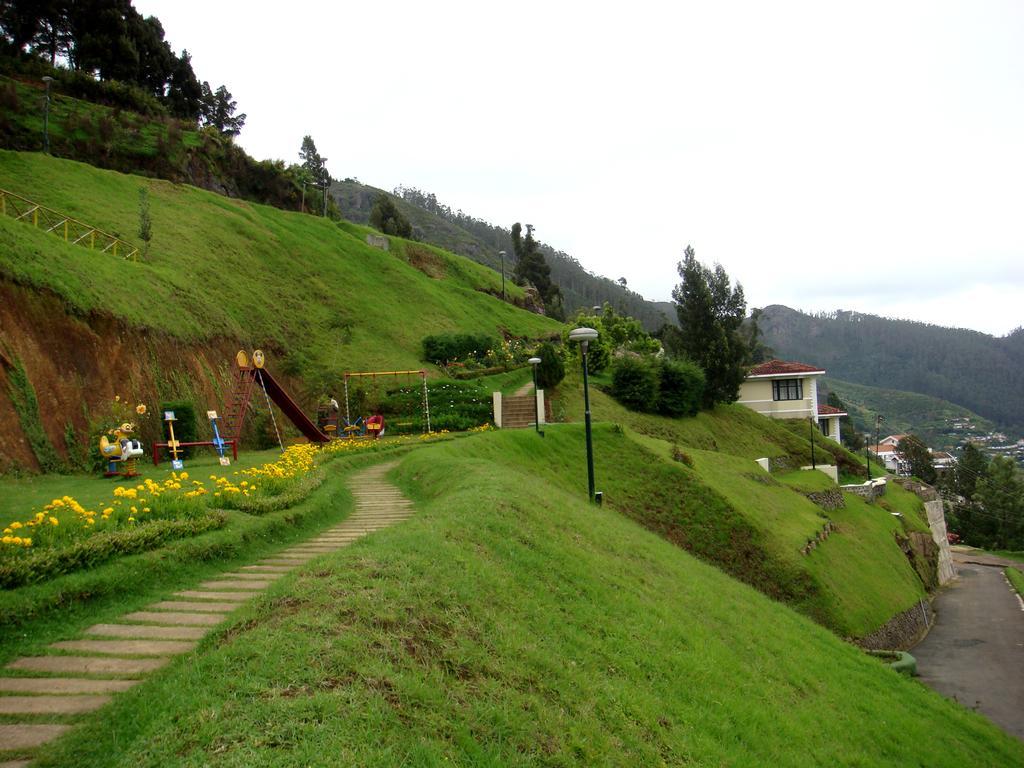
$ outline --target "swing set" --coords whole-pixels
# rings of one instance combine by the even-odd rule
[[[431,432],[429,400],[426,374],[426,370],[405,370],[401,371],[354,372],[344,373],[345,415],[345,421],[344,434],[349,437],[355,437],[358,431],[361,435],[367,429],[373,429],[374,424],[369,424],[370,420],[364,420],[358,416],[354,424],[351,415],[349,380],[353,378],[358,379],[370,378],[375,390],[379,387],[378,377],[398,377],[403,376],[407,378],[417,375],[421,378],[422,391],[421,404],[424,417],[425,434]],[[380,429],[383,424],[376,424],[376,429]]]

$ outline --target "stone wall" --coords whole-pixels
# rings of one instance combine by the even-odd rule
[[[838,487],[821,491],[811,492],[805,493],[807,498],[826,511],[830,511],[845,508],[846,504],[841,491]]]
[[[906,650],[913,646],[925,633],[933,620],[933,614],[930,603],[924,599],[912,607],[896,615],[876,631],[855,641],[857,645],[870,650]]]
[[[923,501],[933,541],[938,546],[937,573],[937,579],[939,586],[944,585],[956,578],[956,571],[951,556],[944,516],[943,504],[939,495],[933,487],[913,480],[900,478],[895,480],[902,487],[916,494]]]
[[[885,494],[886,486],[885,480],[874,480],[859,484],[844,485],[840,487],[844,491],[856,494],[864,498],[869,502]]]

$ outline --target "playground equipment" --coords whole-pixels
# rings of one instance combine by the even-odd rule
[[[136,425],[130,422],[124,422],[113,431],[114,441],[109,440],[106,435],[101,436],[99,446],[101,454],[107,461],[107,470],[103,477],[112,477],[119,476],[127,478],[137,477],[139,474],[136,467],[137,460],[144,452],[140,441],[131,437]]]
[[[220,465],[225,466],[230,466],[230,460],[225,455],[225,446],[226,442],[220,437],[218,426],[218,416],[216,411],[212,410],[207,412],[207,416],[210,421],[212,430],[214,434],[213,445],[218,452]],[[236,445],[232,441],[233,448]],[[235,455],[237,460],[237,451]]]
[[[424,433],[431,432],[428,389],[425,370],[405,370],[403,371],[366,372],[353,372],[345,373],[344,378],[345,406],[345,419],[346,425],[351,425],[349,382],[350,378],[370,378],[376,387],[378,377],[391,377],[419,375],[421,379],[422,389],[421,403],[424,415]],[[382,430],[383,421],[382,418],[374,431],[375,437]],[[372,417],[365,422],[365,430],[370,430],[372,420],[376,417]]]
[[[172,468],[176,470],[183,470],[183,460],[179,459],[178,454],[180,447],[180,443],[174,436],[173,424],[176,419],[173,411],[166,411],[164,415],[164,419],[167,423],[170,438],[167,442],[167,446],[172,456]]]
[[[235,381],[230,399],[226,404],[226,415],[223,421],[225,442],[232,442],[237,446],[253,394],[258,384],[264,395],[279,442],[282,443],[274,412],[270,406],[272,401],[306,438],[312,442],[323,443],[330,440],[330,436],[311,421],[265,367],[265,356],[261,350],[254,350],[251,363],[245,351],[239,351],[236,356]]]
[[[172,431],[170,440],[166,442],[156,442],[152,443],[153,461],[155,466],[160,464],[161,449],[172,450],[172,468],[181,469],[173,463],[177,460],[177,451],[183,448],[202,446],[211,446],[218,452],[221,466],[229,466],[231,461],[225,454],[225,448],[230,444],[233,457],[237,462],[237,442],[233,440],[226,440],[220,437],[217,425],[218,416],[215,411],[208,411],[207,415],[210,419],[214,434],[214,439],[210,441],[191,441],[183,442],[175,439]],[[171,440],[175,443],[173,450],[170,444]]]

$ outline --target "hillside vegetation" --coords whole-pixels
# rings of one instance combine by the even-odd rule
[[[500,291],[500,278],[493,271],[430,246],[391,239],[391,252],[368,246],[364,229],[228,198],[183,185],[119,174],[43,155],[0,151],[0,186],[136,243],[140,187],[148,191],[153,233],[151,250],[138,264],[65,243],[60,238],[0,216],[0,273],[6,280],[58,295],[72,314],[99,313],[117,318],[133,328],[155,330],[175,338],[194,341],[228,337],[250,345],[267,347],[286,357],[292,373],[313,379],[345,371],[420,367],[420,340],[428,333],[454,329],[531,337],[549,334],[558,328],[554,322],[504,303],[490,295]],[[410,266],[408,248],[414,248],[428,267]]]
[[[753,460],[764,456],[794,468],[811,464],[809,442],[782,423],[765,418],[741,406],[722,406],[693,418],[675,419],[630,412],[598,389],[590,394],[593,418],[625,426],[621,435],[613,428],[594,441],[598,468],[597,485],[612,507],[754,587],[797,608],[843,636],[864,637],[925,596],[925,586],[897,543],[913,532],[928,531],[919,499],[891,484],[884,501],[868,505],[852,494],[844,494],[845,508],[825,511],[806,496],[828,488],[831,480],[818,472],[765,473]],[[556,482],[585,476],[582,451],[563,455],[581,463],[573,470],[538,459],[534,471]],[[576,420],[584,409],[577,382],[562,386],[554,403],[555,412]],[[864,471],[858,459],[836,444],[824,440],[816,444],[819,463],[831,452],[846,472]],[[799,551],[818,534],[829,519],[838,529],[806,556]],[[905,513],[902,522],[889,513],[894,507]],[[537,457],[537,453],[519,457],[525,463]]]
[[[467,257],[496,270],[500,269],[499,251],[506,250],[505,273],[511,275],[514,261],[510,229],[513,221],[498,225],[480,220],[460,210],[456,211],[438,202],[435,197],[415,189],[399,188],[392,197],[396,206],[412,225],[417,238]],[[677,322],[674,307],[666,302],[651,302],[612,279],[591,273],[573,257],[541,242],[540,249],[551,269],[551,278],[561,289],[567,314],[607,302],[618,311],[638,319],[648,331],[654,331],[664,324]],[[353,221],[367,223],[375,197],[386,192],[349,179],[334,182],[330,190],[342,214]]]
[[[973,713],[896,674],[820,627],[690,556],[610,509],[588,505],[578,480],[572,490],[535,469],[543,462],[578,473],[580,430],[573,426],[544,439],[523,431],[487,435],[415,451],[400,464],[398,480],[419,503],[416,517],[318,561],[283,579],[228,627],[203,642],[197,655],[179,660],[98,713],[38,758],[43,766],[303,765],[332,761],[352,765],[929,765],[1014,765],[1024,760],[1024,747]]]
[[[764,308],[761,318],[764,342],[783,358],[814,363],[838,379],[864,385],[921,393],[960,405],[996,422],[1001,428],[1024,431],[1024,401],[1018,396],[1024,387],[1024,328],[1002,338],[966,329],[942,327],[919,322],[890,319],[862,313],[840,311],[827,315],[810,315],[777,305]]]
[[[928,445],[934,448],[954,448],[965,437],[964,433],[952,429],[951,422],[955,419],[968,419],[974,427],[983,431],[994,429],[992,422],[965,408],[936,397],[882,387],[870,387],[829,377],[822,383],[839,396],[853,420],[854,426],[862,432],[871,432],[873,443],[875,414],[882,414],[885,420],[882,425],[883,435],[912,433],[918,436]]]

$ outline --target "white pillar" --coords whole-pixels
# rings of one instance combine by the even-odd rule
[[[493,404],[494,422],[497,428],[501,428],[502,424],[502,394],[499,390],[492,393]]]
[[[539,424],[546,424],[545,413],[544,390],[536,390],[537,410]]]

